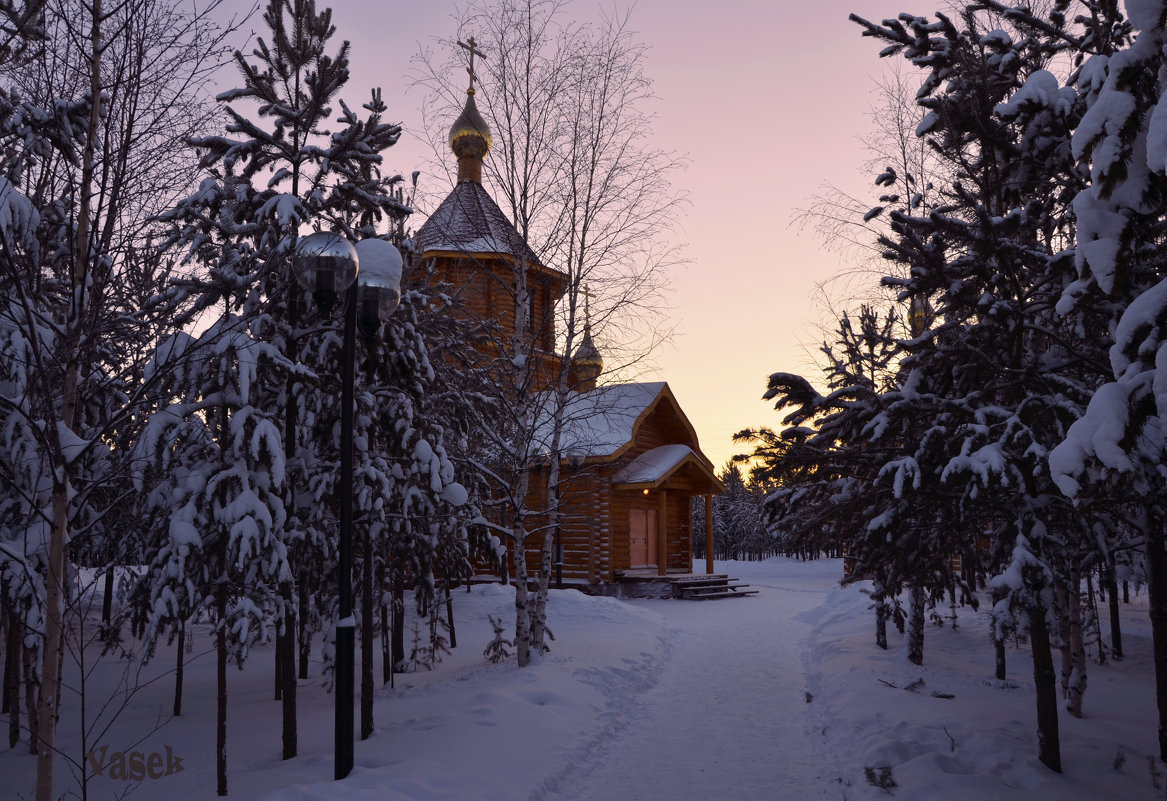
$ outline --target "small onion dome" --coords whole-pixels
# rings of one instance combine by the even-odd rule
[[[474,90],[470,89],[468,93],[466,104],[462,113],[450,128],[449,143],[452,150],[458,158],[459,170],[458,181],[471,180],[481,183],[481,172],[482,160],[488,152],[492,143],[492,137],[489,127],[478,111],[474,99]]]
[[[922,295],[914,295],[910,300],[908,317],[909,329],[913,338],[921,336],[932,321],[933,311],[926,297]]]
[[[603,358],[593,342],[589,324],[585,324],[583,337],[570,362],[571,383],[576,386],[578,391],[589,391],[595,388],[596,382],[603,369]]]

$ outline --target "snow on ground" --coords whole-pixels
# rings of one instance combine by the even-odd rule
[[[1126,660],[1091,666],[1083,720],[1061,714],[1064,772],[1060,777],[1037,763],[1031,663],[1025,647],[1010,648],[1007,681],[997,682],[983,618],[970,609],[958,609],[958,628],[929,626],[923,667],[911,666],[898,638],[887,652],[874,647],[874,619],[858,587],[839,588],[840,561],[801,562],[777,558],[758,563],[718,563],[716,567],[759,589],[757,597],[703,602],[591,598],[572,590],[553,592],[549,620],[557,639],[542,663],[520,671],[512,662],[490,665],[481,654],[492,633],[486,615],[514,617],[511,590],[490,584],[455,594],[458,646],[434,671],[398,675],[396,688],[378,690],[375,736],[356,745],[356,768],[345,782],[332,782],[332,700],[315,677],[300,683],[300,757],[280,761],[280,704],[272,700],[272,649],[257,648],[242,672],[230,668],[229,797],[273,801],[364,799],[425,801],[515,799],[539,801],[697,801],[727,797],[742,801],[899,798],[956,801],[1094,801],[1105,798],[1162,799],[1165,769],[1155,761],[1156,725],[1145,596],[1122,608]],[[182,771],[140,782],[95,775],[86,789],[89,801],[124,797],[189,801],[214,798],[214,661],[204,627],[187,655],[184,716],[170,721],[175,648],[165,645],[139,674],[133,661],[88,653],[87,711],[90,717],[109,699],[104,721],[83,747],[79,739],[80,696],[65,690],[60,745],[76,763],[91,748],[166,754],[182,760]],[[13,751],[0,751],[0,801],[31,797],[34,762],[23,742]],[[63,763],[57,786],[81,797],[76,780]],[[127,693],[119,678],[128,674],[144,687]],[[67,656],[67,672],[76,687],[77,661]]]
[[[1007,680],[995,680],[994,658],[984,617],[969,608],[957,608],[957,628],[948,620],[928,625],[923,666],[914,666],[906,659],[906,645],[889,624],[889,651],[874,648],[874,617],[867,598],[856,591],[860,586],[831,589],[825,604],[801,616],[813,629],[805,652],[812,724],[821,732],[836,754],[846,755],[836,764],[836,780],[849,800],[887,797],[872,781],[885,784],[898,799],[917,800],[943,798],[955,801],[981,799],[1063,801],[1097,801],[1101,799],[1163,799],[1165,766],[1157,761],[1155,695],[1146,596],[1137,596],[1120,611],[1126,659],[1097,664],[1097,645],[1092,646],[1083,719],[1075,719],[1063,710],[1059,716],[1063,775],[1050,772],[1036,759],[1036,718],[1031,659],[1028,647],[1015,645],[1007,651]],[[1109,626],[1102,625],[1103,641],[1109,643]]]
[[[759,591],[759,596],[719,601],[633,601],[632,605],[661,612],[673,629],[673,646],[653,691],[645,695],[626,730],[604,744],[587,772],[550,797],[558,801],[655,801],[659,799],[794,799],[812,801],[827,799],[819,744],[805,734],[805,688],[802,654],[810,627],[797,616],[823,603],[824,591],[839,577],[840,563],[836,560],[803,564],[771,560],[763,564],[718,563],[717,570],[731,573]]]

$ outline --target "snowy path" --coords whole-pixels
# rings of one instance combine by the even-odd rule
[[[831,798],[821,777],[822,750],[805,734],[805,675],[802,658],[809,628],[797,615],[820,605],[838,576],[834,573],[774,579],[735,571],[760,593],[747,599],[703,602],[638,601],[664,617],[675,630],[672,652],[655,688],[645,694],[627,727],[596,754],[589,771],[547,798],[559,801],[700,801],[722,797],[754,801],[795,798],[806,801]]]

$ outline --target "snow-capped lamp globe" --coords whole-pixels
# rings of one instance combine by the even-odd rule
[[[358,324],[362,333],[369,337],[375,336],[381,324],[390,317],[399,305],[401,297],[400,285],[403,269],[403,258],[394,245],[382,239],[369,238],[358,241],[355,248],[359,259],[360,270],[357,278],[358,288]]]
[[[317,231],[302,238],[297,243],[293,257],[293,266],[297,281],[306,290],[312,292],[317,305],[326,315],[336,303],[337,297],[351,287],[359,272],[359,261],[357,251],[344,235],[338,232]]]

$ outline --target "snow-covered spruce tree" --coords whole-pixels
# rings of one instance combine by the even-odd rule
[[[980,2],[953,19],[939,13],[933,20],[906,14],[878,25],[855,18],[867,34],[885,42],[884,55],[902,54],[926,72],[918,97],[927,114],[918,131],[945,163],[949,182],[936,188],[927,215],[894,210],[879,245],[902,272],[883,281],[911,308],[912,337],[903,341],[894,386],[853,399],[836,393],[822,397],[797,375],[772,377],[770,396],[800,409],[787,422],[797,425],[820,418],[813,430],[794,429],[792,448],[810,448],[832,456],[817,485],[831,487],[830,501],[810,508],[824,518],[846,511],[854,533],[846,542],[858,575],[871,575],[895,589],[903,583],[913,588],[909,657],[922,659],[923,601],[953,584],[949,559],[955,554],[972,555],[977,537],[988,539],[990,568],[1001,573],[1002,613],[1020,607],[1029,626],[1038,692],[1039,756],[1051,768],[1060,770],[1055,679],[1048,635],[1054,581],[1064,581],[1065,544],[1086,541],[1086,532],[1056,492],[1044,460],[1089,397],[1092,376],[1081,332],[1059,320],[1053,306],[1073,276],[1069,205],[1081,185],[1068,151],[1070,136],[1082,111],[1077,94],[1044,69],[1050,55],[1083,32],[1068,31],[1059,13],[1047,21]],[[792,505],[807,498],[795,486],[775,499]],[[841,450],[864,468],[841,461]]]
[[[361,673],[361,735],[364,740],[373,732],[373,663],[374,613],[385,606],[380,600],[388,587],[412,588],[418,613],[429,615],[432,626],[439,618],[438,583],[469,576],[465,518],[476,516],[471,508],[463,508],[468,494],[454,479],[454,469],[446,450],[447,429],[457,425],[459,410],[448,404],[430,361],[426,331],[435,321],[432,314],[437,298],[423,288],[405,291],[400,307],[383,325],[380,339],[374,331],[365,331],[366,354],[358,388],[354,429],[355,534],[359,543],[360,627],[362,652]],[[334,452],[319,453],[313,484],[317,492],[337,493]],[[363,263],[376,256],[375,249],[384,243],[364,240],[357,246]],[[373,586],[380,575],[381,586]]]
[[[469,522],[483,520],[479,507],[491,492],[476,465],[486,449],[481,424],[494,416],[482,412],[494,403],[482,392],[486,379],[475,344],[482,332],[481,325],[467,316],[456,301],[457,288],[434,282],[421,265],[414,263],[409,240],[402,246],[408,257],[409,289],[403,293],[401,306],[384,327],[385,344],[370,359],[378,365],[370,384],[385,402],[377,411],[385,456],[404,473],[395,479],[403,502],[418,509],[417,519],[401,518],[399,501],[385,513],[386,529],[375,545],[376,567],[382,572],[383,612],[391,617],[382,630],[391,629],[391,642],[384,644],[386,683],[392,670],[406,658],[404,620],[406,591],[411,589],[417,614],[438,614],[436,589],[448,598],[448,587],[470,576],[470,554],[487,563],[499,562],[499,543],[480,525],[467,526]],[[418,441],[426,440],[439,460],[440,489],[423,462],[416,462]],[[456,466],[459,486],[465,491],[465,503],[456,505],[464,493],[448,484],[447,459]]]
[[[189,609],[205,603],[212,591],[219,629],[219,793],[226,793],[224,665],[229,651],[242,658],[254,630],[230,624],[234,608],[275,618],[284,642],[281,659],[285,758],[296,750],[293,649],[295,582],[326,586],[309,568],[329,569],[331,556],[325,551],[332,509],[313,509],[317,521],[300,514],[310,503],[309,476],[315,469],[296,447],[313,435],[305,400],[316,376],[334,372],[327,343],[335,339],[327,329],[313,336],[298,326],[306,305],[290,274],[290,254],[302,225],[329,226],[353,240],[372,235],[375,222],[408,212],[390,191],[398,178],[380,175],[381,152],[398,140],[400,126],[385,123],[379,93],[374,91],[364,119],[336,97],[348,78],[348,45],[344,42],[332,57],[325,52],[334,30],[329,10],[318,13],[312,0],[271,0],[263,12],[272,40],[259,39],[252,59],[235,53],[244,86],[220,94],[228,121],[225,134],[190,138],[206,175],[198,191],[163,216],[173,227],[172,241],[188,250],[190,260],[207,271],[182,286],[197,299],[195,311],[218,315],[218,321],[189,343],[180,336],[166,345],[191,354],[184,399],[159,413],[155,425],[190,427],[191,461],[170,482],[192,488],[183,508],[215,525],[196,529],[203,543],[191,550],[181,514],[154,556],[150,590],[151,632],[176,624],[185,610],[162,603],[177,585],[191,595]],[[176,564],[193,570],[201,559],[219,565],[227,579],[213,588],[189,586]],[[231,554],[231,516],[219,508],[250,515],[254,546]],[[225,469],[225,456],[234,447],[251,447],[232,481],[211,480]],[[234,595],[233,575],[256,575],[263,579],[240,590],[264,596]],[[224,437],[251,430],[239,441]]]
[[[151,387],[141,374],[146,348],[156,339],[171,310],[165,296],[166,260],[149,244],[150,216],[190,180],[180,157],[163,163],[157,154],[178,152],[178,140],[204,117],[200,84],[218,56],[221,31],[198,12],[188,14],[165,2],[109,5],[61,1],[3,5],[0,56],[5,68],[0,94],[0,146],[6,152],[0,184],[0,273],[6,290],[0,300],[0,428],[3,432],[0,461],[0,570],[20,578],[3,582],[8,598],[41,618],[30,631],[43,635],[42,657],[27,660],[29,682],[41,677],[38,724],[29,728],[38,753],[36,797],[56,798],[52,780],[63,639],[62,618],[70,601],[62,583],[70,563],[79,560],[111,570],[135,532],[115,530],[116,513],[126,502],[126,467],[141,408],[152,402]],[[143,183],[157,192],[140,192]]]
[[[1125,4],[1134,41],[1092,55],[1082,66],[1076,82],[1088,108],[1073,138],[1074,154],[1089,167],[1090,183],[1073,200],[1078,229],[1077,280],[1067,288],[1060,307],[1071,318],[1094,323],[1100,339],[1110,340],[1108,382],[1097,390],[1083,416],[1051,455],[1050,464],[1059,487],[1087,512],[1106,502],[1121,507],[1127,522],[1139,533],[1146,558],[1159,719],[1159,757],[1167,762],[1167,510],[1164,505],[1167,489],[1162,467],[1167,449],[1167,385],[1160,371],[1165,350],[1162,332],[1167,318],[1167,280],[1162,245],[1167,204],[1167,104],[1163,101],[1167,8],[1160,0]]]
[[[951,531],[988,535],[995,586],[1005,594],[997,609],[1023,608],[1033,646],[1040,759],[1060,771],[1055,687],[1049,633],[1055,586],[1078,575],[1072,564],[1092,548],[1093,535],[1056,490],[1045,460],[1082,408],[1098,378],[1084,356],[1092,353],[1086,333],[1061,319],[1053,307],[1074,276],[1070,204],[1083,185],[1070,154],[1069,140],[1083,110],[1078,94],[1046,70],[1050,55],[1088,32],[1068,27],[1060,13],[1046,20],[981,4],[969,6],[957,24],[938,13],[934,22],[907,14],[878,26],[859,20],[866,33],[887,42],[884,54],[900,53],[929,72],[919,96],[928,113],[919,131],[952,167],[951,184],[940,189],[943,200],[927,218],[892,213],[890,234],[880,238],[889,258],[909,268],[908,277],[884,279],[906,299],[926,299],[934,315],[931,325],[909,345],[900,388],[885,395],[885,408],[872,425],[872,443],[894,441],[903,454],[882,467],[881,479],[902,482],[895,496],[935,502],[936,520]],[[887,551],[903,551],[896,531],[889,531]],[[1083,661],[1075,690],[1078,705],[1086,685]],[[937,541],[930,551],[948,550],[958,543]]]
[[[900,325],[898,314],[891,310],[882,316],[865,306],[858,315],[856,327],[845,314],[838,325],[836,343],[824,343],[826,396],[819,393],[803,377],[782,372],[771,375],[765,398],[774,401],[776,409],[790,409],[782,423],[787,427],[780,432],[765,429],[740,432],[735,439],[755,444],[754,457],[758,463],[752,475],[777,488],[764,501],[769,528],[789,555],[847,554],[851,581],[871,577],[874,582],[872,596],[876,617],[876,643],[886,648],[886,621],[897,617],[894,600],[905,582],[915,577],[918,564],[904,565],[865,556],[865,529],[874,511],[895,489],[874,482],[889,453],[888,447],[872,447],[868,427],[881,411],[883,394],[896,387],[896,364],[901,353],[895,333]]]
[[[197,337],[178,332],[161,347],[199,353],[168,387],[172,402],[153,416],[139,453],[167,472],[168,479],[157,484],[151,498],[169,512],[169,527],[152,553],[145,581],[149,591],[147,639],[153,642],[167,625],[180,629],[197,612],[206,612],[215,622],[218,691],[217,766],[219,795],[226,795],[226,672],[229,659],[241,666],[251,646],[260,639],[280,584],[291,580],[286,548],[280,536],[286,521],[281,491],[286,476],[279,417],[255,403],[280,385],[292,364],[259,336],[267,319],[244,304],[238,311],[231,308],[237,299],[230,284],[247,275],[217,268],[215,280],[223,283],[223,313]],[[245,269],[249,259],[235,258],[232,266]]]

